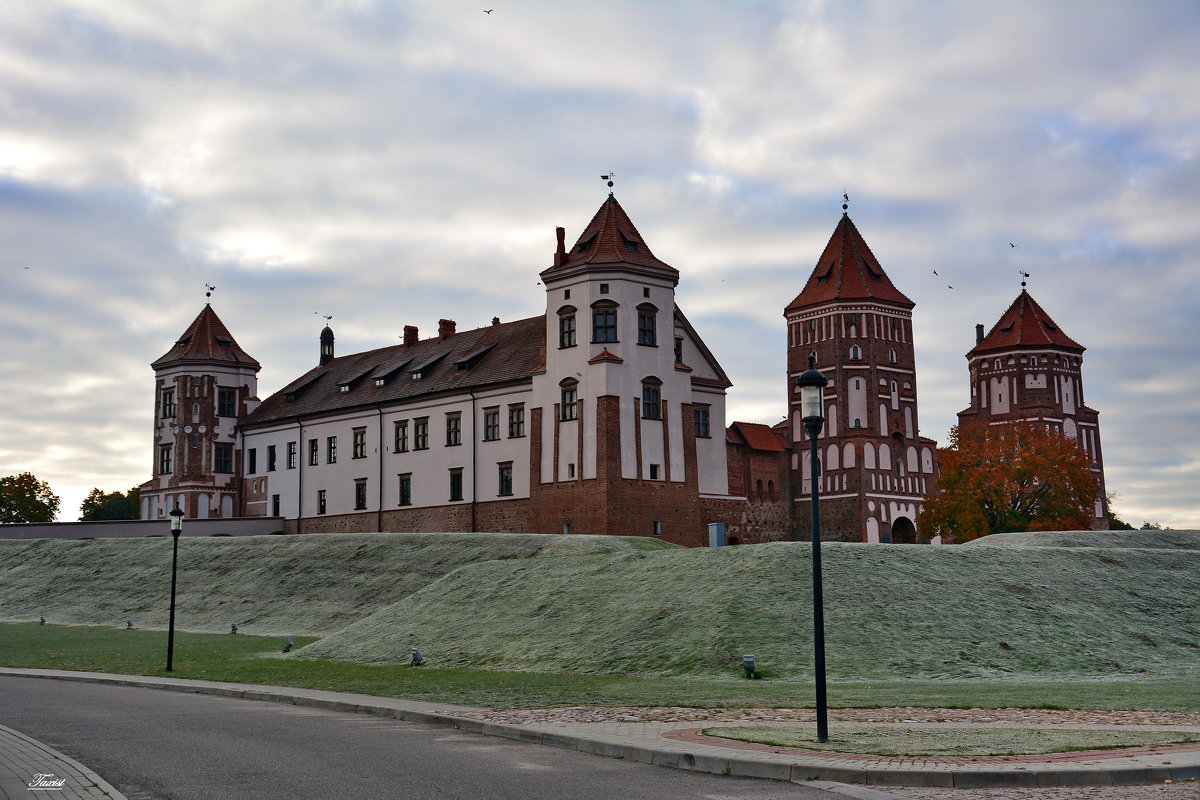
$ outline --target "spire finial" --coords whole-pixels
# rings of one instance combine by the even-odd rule
[[[848,195],[848,191],[844,189],[843,194],[843,201],[842,208],[845,215],[848,210],[848,203],[849,199]]]
[[[205,282],[206,290],[206,300],[211,297],[212,294],[216,287],[212,284]]]
[[[609,195],[611,196],[613,195],[612,188],[614,185],[612,178],[616,177],[615,176],[615,172],[609,171],[608,173],[600,176],[602,180],[606,181],[608,186],[610,190]]]
[[[1023,270],[1019,270],[1019,274],[1020,274],[1022,278],[1021,285],[1023,292],[1027,285],[1026,280],[1031,274]]]

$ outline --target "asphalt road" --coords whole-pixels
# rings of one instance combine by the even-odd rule
[[[303,800],[309,798],[481,800],[674,800],[784,800],[834,800],[838,795],[802,785],[693,773],[501,739],[428,725],[270,703],[157,690],[0,676],[0,722],[69,755],[104,777],[132,800]]]

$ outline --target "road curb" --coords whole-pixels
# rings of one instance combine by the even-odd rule
[[[1190,763],[1170,763],[1157,766],[1098,766],[1094,763],[1078,767],[1026,763],[1008,768],[970,769],[927,769],[915,764],[902,767],[860,767],[837,763],[837,758],[804,757],[787,760],[776,757],[755,757],[742,750],[723,753],[717,744],[696,752],[614,741],[566,732],[548,731],[528,726],[506,724],[458,716],[430,709],[465,710],[469,707],[326,691],[94,673],[0,668],[0,675],[85,682],[206,694],[258,701],[277,702],[332,711],[365,714],[454,728],[469,732],[691,771],[803,783],[825,782],[883,787],[920,786],[954,788],[998,788],[1133,785],[1200,779],[1200,753],[1189,753]],[[889,797],[885,792],[852,797]]]

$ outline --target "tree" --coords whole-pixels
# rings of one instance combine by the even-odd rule
[[[137,486],[125,493],[117,492],[104,492],[96,487],[87,495],[80,508],[80,521],[114,520],[132,520],[138,518],[138,506],[140,491]]]
[[[965,542],[991,533],[1039,530],[1071,530],[1091,528],[1093,505],[1100,491],[1086,455],[1073,439],[1042,424],[1025,421],[995,425],[980,421],[970,421],[951,429],[950,446],[939,450],[941,475],[920,517],[926,535],[940,535],[954,542]]]
[[[25,472],[19,474],[0,478],[0,523],[47,522],[54,522],[60,503],[59,497],[53,494],[49,484],[36,478],[32,473]]]

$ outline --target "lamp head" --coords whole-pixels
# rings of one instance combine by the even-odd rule
[[[177,505],[169,512],[171,519],[171,533],[177,536],[181,533],[182,527],[182,523],[184,515],[184,511]]]
[[[809,354],[808,359],[808,369],[796,379],[796,387],[800,390],[802,418],[806,422],[813,420],[823,423],[823,391],[829,380],[815,367],[815,355]]]

